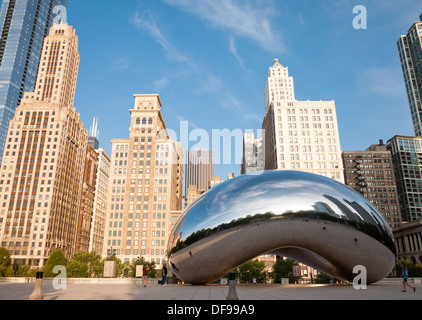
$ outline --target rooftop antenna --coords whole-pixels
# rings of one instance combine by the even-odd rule
[[[98,139],[99,138],[98,121],[98,117],[94,117],[92,126],[90,127],[89,136],[94,137]]]

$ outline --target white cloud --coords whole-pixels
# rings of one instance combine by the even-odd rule
[[[148,33],[154,41],[158,43],[163,49],[167,57],[170,61],[174,61],[184,63],[193,67],[192,63],[188,57],[180,52],[177,47],[173,46],[158,26],[155,15],[147,10],[141,12],[137,10],[133,16],[132,16],[130,21],[135,27]]]
[[[163,77],[154,81],[153,82],[154,88],[156,91],[160,91],[167,87],[169,83],[170,82],[168,77],[167,76],[163,76]]]
[[[130,61],[128,57],[116,57],[114,53],[110,59],[110,68],[114,71],[119,71],[117,72],[124,71],[130,69]]]
[[[222,79],[214,75],[209,66],[196,62],[187,55],[183,53],[176,47],[159,27],[158,19],[155,14],[147,10],[138,10],[131,18],[130,22],[138,29],[145,32],[156,42],[161,46],[165,53],[168,60],[182,64],[185,70],[181,73],[169,73],[153,81],[154,89],[159,91],[169,86],[172,80],[176,79],[180,81],[188,77],[195,80],[195,88],[192,88],[192,94],[199,95],[208,94],[213,95],[218,98],[219,103],[222,108],[229,109],[243,121],[255,121],[260,118],[256,115],[248,112],[247,107],[233,95],[225,85]],[[229,42],[230,50],[242,66],[243,62],[237,52],[233,37],[230,37]],[[185,119],[178,116],[179,120]],[[198,127],[195,123],[193,127]],[[186,2],[182,0],[182,4]],[[203,3],[209,2],[207,0]]]
[[[279,54],[285,52],[285,47],[280,34],[272,28],[271,21],[273,10],[270,1],[242,0],[180,0],[163,0],[168,4],[179,8],[182,10],[198,16],[209,23],[216,29],[227,32],[227,31],[236,36],[250,39],[269,52]]]
[[[382,96],[402,98],[405,94],[405,87],[403,77],[399,69],[395,68],[377,68],[373,67],[361,73],[357,81],[358,86],[364,90],[374,94],[380,95]]]
[[[230,51],[236,59],[241,66],[244,67],[245,67],[243,61],[237,52],[237,50],[234,38],[231,35],[229,38],[229,47]]]

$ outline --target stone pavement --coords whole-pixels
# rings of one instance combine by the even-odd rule
[[[194,300],[225,301],[230,287],[226,285],[212,285],[202,286],[180,285],[168,285],[164,287],[159,285],[149,285],[146,289],[138,285],[94,285],[74,284],[68,285],[66,289],[55,290],[52,284],[43,284],[43,292],[44,300],[119,300],[152,301],[196,301]],[[410,289],[407,293],[402,293],[402,284],[377,284],[368,286],[367,290],[355,290],[353,286],[347,285],[340,286],[334,285],[237,285],[236,291],[240,301],[309,300],[422,300],[422,285],[416,284],[416,292]],[[27,300],[34,289],[34,284],[0,284],[0,300]]]

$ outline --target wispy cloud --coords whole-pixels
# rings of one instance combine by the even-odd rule
[[[373,94],[379,95],[392,98],[401,98],[405,95],[404,82],[403,78],[399,69],[393,68],[375,68],[375,67],[361,73],[357,80],[357,84],[359,88]]]
[[[222,108],[229,109],[243,121],[256,121],[259,117],[248,112],[246,105],[236,98],[234,94],[225,85],[223,80],[215,75],[210,67],[206,65],[196,61],[189,56],[172,43],[171,39],[166,36],[164,30],[160,29],[158,16],[154,13],[148,10],[140,9],[131,16],[130,23],[150,36],[152,40],[159,44],[162,48],[168,60],[183,66],[183,72],[170,72],[153,81],[154,90],[159,91],[169,86],[173,80],[194,79],[195,86],[192,90],[192,94],[197,95],[214,95]],[[241,65],[243,65],[243,61],[237,53],[235,42],[233,37],[229,37],[229,44],[230,51],[234,55]],[[180,121],[185,120],[182,116],[176,116]],[[198,128],[197,124],[191,123],[196,128]]]
[[[157,92],[162,90],[168,86],[170,82],[169,77],[165,76],[164,76],[161,78],[153,81],[154,88]]]
[[[198,16],[207,22],[214,28],[225,32],[229,32],[235,36],[245,38],[251,40],[269,52],[280,54],[285,52],[286,48],[280,33],[272,28],[272,15],[274,11],[272,5],[272,1],[240,0],[162,0],[168,4],[179,8],[184,11]]]
[[[130,21],[135,27],[148,33],[152,38],[156,42],[162,47],[167,57],[170,61],[174,61],[187,64],[188,65],[193,66],[191,60],[187,56],[180,52],[178,48],[173,45],[164,34],[158,26],[156,17],[151,11],[145,10],[142,11],[138,10],[133,15],[130,20]]]
[[[110,63],[109,68],[114,71],[120,72],[121,71],[125,71],[131,68],[130,59],[127,57],[116,57],[114,53],[110,59]]]
[[[242,59],[239,55],[237,51],[237,50],[234,38],[231,35],[229,38],[229,47],[230,51],[236,59],[241,66],[244,67],[246,67],[245,66]]]

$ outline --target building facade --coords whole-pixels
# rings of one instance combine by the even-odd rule
[[[288,68],[281,65],[276,58],[274,64],[269,70],[265,94],[265,105],[266,113],[263,123],[263,129],[265,133],[265,170],[289,170],[304,171],[328,177],[344,183],[343,168],[341,156],[339,133],[335,105],[334,101],[301,101],[295,100],[293,78],[289,76]]]
[[[132,261],[141,257],[148,261],[155,262],[158,267],[165,261],[167,253],[167,243],[174,216],[171,212],[181,212],[183,199],[183,157],[180,143],[169,138],[161,111],[162,105],[160,95],[135,95],[135,107],[130,111],[131,116],[130,139],[116,139],[112,141],[111,168],[105,239],[103,251],[104,256],[115,255],[123,261]]]
[[[405,223],[393,229],[394,239],[395,237],[396,255],[398,260],[404,259],[412,262],[415,264],[422,264],[422,221],[420,220],[415,222]]]
[[[209,189],[209,184],[211,180],[214,175],[213,151],[202,149],[192,150],[187,151],[186,166],[185,196],[187,195],[189,187],[193,185],[197,186],[197,188],[205,191]]]
[[[262,150],[264,154],[263,161],[265,170],[285,170],[304,171],[328,177],[338,181],[344,183],[343,166],[341,157],[340,142],[335,105],[334,101],[299,101],[295,99],[294,79],[289,74],[288,67],[283,66],[276,58],[273,65],[269,69],[265,91],[265,115],[262,126],[263,132]],[[266,262],[268,267],[275,263],[275,257],[262,256],[257,258]],[[309,269],[309,273],[315,271]]]
[[[344,166],[345,184],[361,194],[381,213],[391,228],[397,227],[402,224],[399,200],[391,152],[387,148],[381,140],[380,144],[371,146],[365,151],[346,151],[342,154]]]
[[[89,145],[87,147],[82,191],[77,233],[76,246],[76,253],[84,252],[88,252],[90,247],[91,232],[94,210],[94,204],[96,191],[97,179],[98,158],[99,156],[97,152]]]
[[[245,132],[244,136],[243,147],[243,155],[241,169],[241,174],[250,174],[248,173],[263,171],[265,168],[265,162],[264,155],[265,157],[264,137],[256,138],[254,132],[250,133]]]
[[[398,193],[399,197],[400,207],[403,222],[412,222],[422,219],[422,137],[395,136],[387,142],[387,148],[391,151],[393,161]]]
[[[0,32],[1,36],[0,41],[0,158],[3,154],[5,142],[10,120],[14,117],[16,108],[20,104],[25,92],[34,92],[38,70],[44,39],[47,35],[55,17],[54,14],[54,7],[60,5],[66,8],[67,0],[3,0],[0,10]]]
[[[100,148],[95,151],[98,153],[98,163],[96,177],[95,195],[93,209],[93,214],[90,233],[89,252],[94,252],[98,254],[103,254],[104,237],[106,222],[106,218],[110,177],[111,158],[105,149]]]
[[[74,29],[66,24],[53,25],[44,43],[35,91],[26,93],[16,111],[15,116],[10,122],[1,168],[0,195],[2,200],[0,214],[0,238],[1,246],[8,248],[14,261],[42,267],[46,259],[57,249],[61,249],[67,258],[71,258],[75,252],[77,231],[88,135],[78,114],[73,106],[80,56],[78,50],[78,38]]]
[[[203,189],[197,189],[199,188],[195,185],[190,185],[187,189],[186,200],[187,198],[187,208],[188,208],[201,196],[207,191]]]
[[[411,115],[416,136],[422,136],[422,13],[420,19],[421,21],[414,23],[406,35],[402,35],[397,42],[397,45],[406,88],[409,103],[411,112]]]

